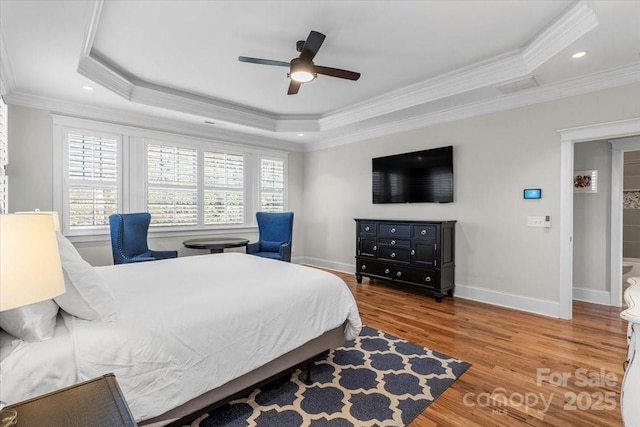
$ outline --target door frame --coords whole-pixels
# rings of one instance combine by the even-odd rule
[[[573,193],[574,145],[578,143],[596,140],[602,140],[632,136],[640,134],[640,117],[626,120],[563,129],[559,130],[561,147],[560,188],[560,266],[559,289],[559,318],[572,319],[573,283]],[[611,284],[616,279],[621,282],[622,256],[622,224],[621,219],[622,211],[620,206],[614,206],[613,199],[616,193],[621,206],[621,183],[620,166],[612,169],[612,214],[610,235],[611,241]],[[611,295],[612,304],[615,297],[621,302],[621,286],[619,291],[613,296],[613,288]],[[614,151],[613,157],[619,162],[623,150]],[[614,178],[618,186],[614,189]],[[613,256],[620,256],[615,261]],[[613,175],[617,173],[617,180]]]
[[[611,213],[611,268],[610,305],[618,307],[622,306],[622,292],[623,288],[622,279],[623,245],[623,191],[624,169],[624,152],[638,150],[640,150],[640,138],[634,138],[634,141],[626,140],[611,141],[612,145]]]

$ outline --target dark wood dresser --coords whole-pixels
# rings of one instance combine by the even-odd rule
[[[362,277],[379,278],[419,286],[432,291],[437,302],[441,302],[444,292],[453,297],[455,286],[455,221],[419,221],[364,219],[356,218],[356,278],[358,283],[362,283]]]

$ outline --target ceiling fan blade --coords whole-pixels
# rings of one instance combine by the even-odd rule
[[[299,58],[306,62],[310,62],[314,58],[321,46],[325,38],[325,35],[321,33],[315,31],[311,31],[304,44]]]
[[[288,67],[290,66],[290,63],[288,62],[273,60],[256,58],[241,56],[239,56],[238,59],[241,62],[253,63],[257,64],[268,65]]]
[[[292,95],[297,94],[300,88],[301,84],[300,82],[297,82],[293,80],[291,80],[288,90],[288,95]]]
[[[346,79],[355,81],[359,79],[361,74],[356,72],[340,69],[315,65],[314,66],[316,73],[334,77]]]

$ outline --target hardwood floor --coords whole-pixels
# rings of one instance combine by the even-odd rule
[[[453,426],[511,426],[515,425],[554,426],[621,426],[620,403],[620,389],[623,376],[622,364],[626,357],[626,322],[618,317],[621,309],[579,302],[574,302],[574,319],[567,321],[494,306],[454,297],[437,304],[432,295],[410,287],[400,287],[377,280],[371,285],[366,277],[359,286],[353,274],[333,272],[345,280],[355,296],[364,324],[412,341],[429,348],[472,363],[472,367],[426,410],[411,423],[410,427]]]

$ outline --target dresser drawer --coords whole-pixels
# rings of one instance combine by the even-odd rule
[[[396,262],[401,262],[410,263],[410,249],[400,248],[388,246],[378,246],[378,259],[384,259]]]
[[[436,225],[419,224],[414,224],[413,227],[413,234],[412,234],[414,238],[423,238],[436,239],[437,229]]]
[[[358,260],[357,274],[368,274],[385,277],[392,278],[392,266],[388,264],[381,263],[373,261],[363,260]]]
[[[408,267],[396,266],[394,267],[393,278],[396,280],[406,281],[420,286],[434,287],[436,278],[435,271],[417,269]]]
[[[392,224],[381,223],[379,226],[379,235],[390,236],[405,238],[410,238],[411,228],[410,224]]]
[[[377,232],[377,224],[373,222],[360,222],[359,225],[359,233],[362,234],[370,234],[375,235]]]
[[[411,241],[407,239],[384,238],[383,238],[379,238],[379,245],[392,246],[404,248],[410,248],[411,244]]]

